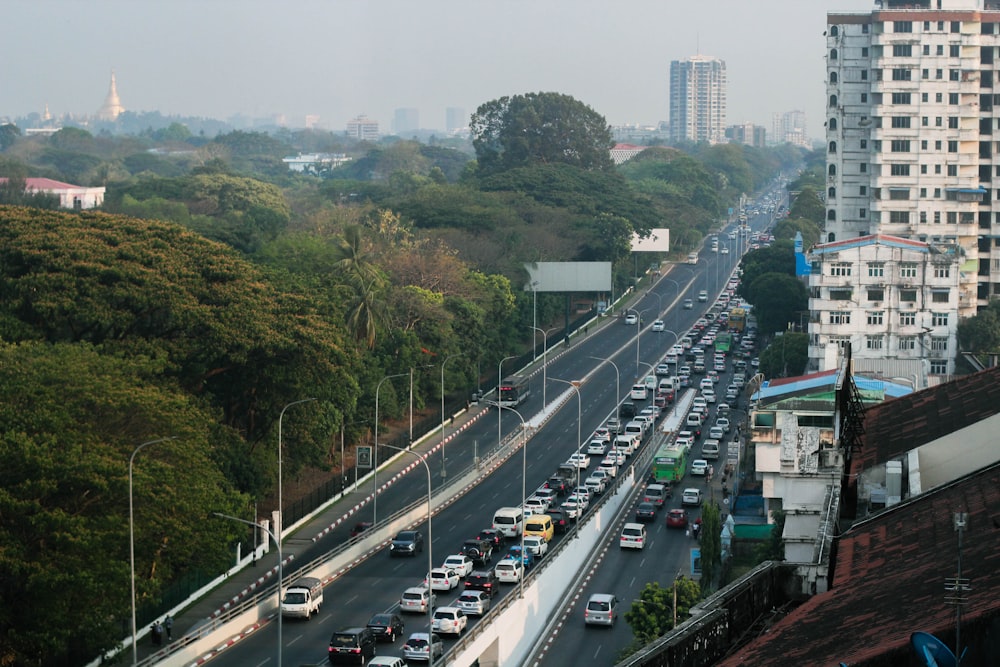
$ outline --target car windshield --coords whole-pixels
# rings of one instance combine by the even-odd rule
[[[373,616],[368,625],[375,626],[381,626],[388,625],[390,621],[390,617],[387,615],[377,615]]]
[[[403,593],[403,600],[413,600],[418,601],[422,599],[422,595],[418,593]]]
[[[610,603],[605,601],[597,601],[593,600],[588,603],[588,610],[595,611],[608,611],[610,608]]]
[[[426,648],[428,644],[428,640],[421,638],[411,638],[407,643],[408,646],[412,648]]]
[[[304,593],[296,592],[290,592],[285,595],[284,600],[285,604],[302,604],[306,602],[306,598]]]
[[[413,541],[414,539],[415,533],[409,531],[405,531],[398,534],[396,538],[397,541]]]
[[[435,611],[433,618],[436,619],[453,619],[455,616],[454,612],[446,611]]]
[[[354,647],[357,643],[356,636],[352,634],[342,633],[337,633],[332,637],[330,642],[332,645],[346,647]]]

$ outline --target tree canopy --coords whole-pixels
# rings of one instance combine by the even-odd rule
[[[613,144],[609,127],[603,116],[570,96],[556,93],[530,93],[511,97],[507,96],[482,104],[472,116],[470,126],[480,171],[485,176],[514,168],[536,164],[564,163],[586,169],[610,169],[612,165],[609,150]]]

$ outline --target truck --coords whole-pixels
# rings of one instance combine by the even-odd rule
[[[323,585],[320,579],[312,577],[301,577],[287,587],[281,600],[281,612],[284,617],[304,618],[308,621],[313,613],[318,613],[323,602]]]

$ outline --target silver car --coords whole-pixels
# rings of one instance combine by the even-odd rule
[[[481,616],[490,610],[491,606],[491,598],[487,592],[476,590],[467,590],[458,597],[454,604],[455,607],[462,609],[465,614],[470,615]]]
[[[430,661],[430,650],[432,650],[435,658],[443,655],[444,650],[443,646],[443,642],[440,636],[432,633],[430,636],[425,632],[413,633],[403,646],[403,657],[408,660],[413,660]]]
[[[617,616],[618,599],[613,595],[609,594],[592,594],[589,599],[586,606],[584,616],[585,624],[591,624],[613,626]]]

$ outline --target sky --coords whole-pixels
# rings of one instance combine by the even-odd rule
[[[383,132],[390,130],[396,108],[417,108],[422,128],[443,129],[447,107],[459,107],[469,116],[481,104],[504,96],[535,92],[566,93],[600,113],[612,125],[652,125],[669,118],[669,62],[702,53],[726,61],[728,81],[728,124],[750,121],[770,129],[772,112],[806,111],[809,136],[822,136],[827,12],[871,12],[874,0],[283,0],[7,0],[3,13],[6,26],[0,50],[13,65],[0,70],[0,118],[22,116],[49,107],[52,114],[92,114],[103,104],[113,69],[122,103],[127,110],[226,119],[238,114],[257,119],[282,113],[290,127],[302,127],[306,114],[319,116],[319,127],[340,131],[359,113],[378,121]]]

